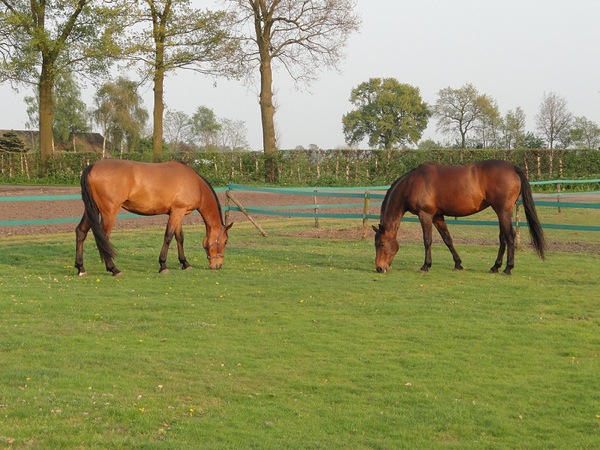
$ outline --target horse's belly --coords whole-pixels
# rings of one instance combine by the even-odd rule
[[[121,206],[128,211],[136,214],[145,215],[155,215],[168,214],[169,208],[164,205],[156,204],[151,201],[145,202],[126,200]]]
[[[476,200],[469,202],[466,201],[462,203],[458,204],[456,202],[452,204],[448,204],[440,207],[440,212],[444,215],[448,216],[461,217],[469,216],[477,213],[487,208],[489,205],[484,199]]]

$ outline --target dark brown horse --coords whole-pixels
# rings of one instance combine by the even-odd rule
[[[174,236],[177,242],[179,260],[184,270],[190,267],[184,254],[182,224],[183,217],[196,209],[201,215],[206,227],[206,233],[203,243],[211,269],[220,269],[223,263],[224,251],[228,237],[228,231],[232,225],[224,226],[220,204],[215,192],[209,183],[193,169],[182,163],[174,161],[163,163],[145,163],[113,159],[99,161],[87,167],[83,172],[81,178],[82,197],[85,207],[84,215],[76,229],[76,256],[75,265],[80,276],[84,276],[86,272],[83,265],[83,243],[91,227],[101,257],[108,271],[115,275],[120,274],[113,261],[115,252],[109,240],[118,212],[121,207],[131,212],[142,215],[168,214],[169,217],[159,258],[160,272],[167,272],[166,262],[168,249]]]
[[[425,261],[420,271],[428,271],[431,266],[432,223],[435,226],[453,257],[456,271],[462,269],[462,262],[453,245],[444,217],[449,216],[461,217],[471,215],[491,206],[498,216],[500,232],[499,236],[500,244],[498,256],[490,271],[496,274],[501,266],[505,251],[508,247],[505,274],[510,274],[514,265],[515,233],[512,223],[512,212],[517,199],[521,195],[533,245],[540,258],[544,259],[545,243],[542,228],[536,212],[528,180],[520,168],[508,162],[495,160],[487,160],[463,166],[445,166],[429,163],[425,163],[397,179],[388,190],[382,204],[379,227],[375,227],[376,267],[377,272],[387,272],[398,250],[397,233],[402,218],[406,212],[417,215],[422,226],[425,251]]]

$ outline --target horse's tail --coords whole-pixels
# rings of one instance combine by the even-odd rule
[[[545,258],[546,243],[545,240],[542,227],[538,217],[532,195],[531,187],[524,172],[519,167],[515,166],[515,169],[521,180],[521,191],[520,191],[531,238],[533,245],[538,255],[541,259]]]
[[[93,164],[85,168],[81,176],[81,193],[85,208],[85,213],[90,221],[91,227],[102,261],[105,262],[114,258],[116,253],[114,248],[110,242],[102,226],[99,218],[100,212],[97,204],[90,191],[89,184],[89,174],[93,168]]]

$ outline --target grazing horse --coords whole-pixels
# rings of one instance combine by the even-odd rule
[[[83,263],[83,243],[91,227],[101,258],[105,262],[106,270],[114,275],[120,274],[113,261],[115,251],[109,240],[118,212],[121,207],[131,212],[142,215],[169,214],[162,249],[159,256],[160,274],[168,271],[166,263],[168,248],[174,236],[177,242],[179,260],[184,270],[190,267],[184,254],[182,224],[183,217],[196,209],[201,215],[206,227],[206,233],[203,243],[211,269],[220,269],[223,263],[224,251],[228,238],[228,231],[233,224],[225,226],[223,222],[221,207],[215,192],[209,183],[197,172],[185,164],[174,161],[162,163],[145,163],[113,159],[99,160],[88,166],[83,172],[81,178],[81,189],[85,210],[82,218],[76,229],[76,254],[75,265],[80,276],[86,275]]]
[[[510,274],[514,266],[515,232],[512,223],[512,210],[520,194],[521,195],[533,245],[540,258],[544,258],[545,242],[541,225],[537,215],[528,180],[520,168],[506,161],[486,160],[463,166],[446,166],[430,163],[423,164],[397,179],[390,187],[381,206],[380,223],[378,227],[372,226],[375,232],[376,270],[381,273],[387,272],[398,250],[397,233],[402,218],[406,212],[417,215],[422,227],[425,250],[425,261],[420,271],[427,272],[431,266],[432,223],[438,231],[453,257],[456,270],[463,270],[461,259],[455,249],[444,218],[445,215],[459,217],[472,215],[491,206],[498,216],[500,233],[499,235],[500,245],[497,258],[490,271],[496,274],[501,266],[505,251],[508,247],[505,274]]]

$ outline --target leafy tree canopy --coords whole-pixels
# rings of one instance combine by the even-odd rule
[[[392,78],[372,78],[368,81],[362,83],[352,90],[350,100],[356,109],[343,116],[342,121],[346,141],[351,145],[357,144],[367,137],[369,147],[377,147],[385,149],[390,149],[398,145],[417,144],[427,126],[428,120],[431,114],[426,104],[421,98],[419,89],[407,84],[403,84]]]

